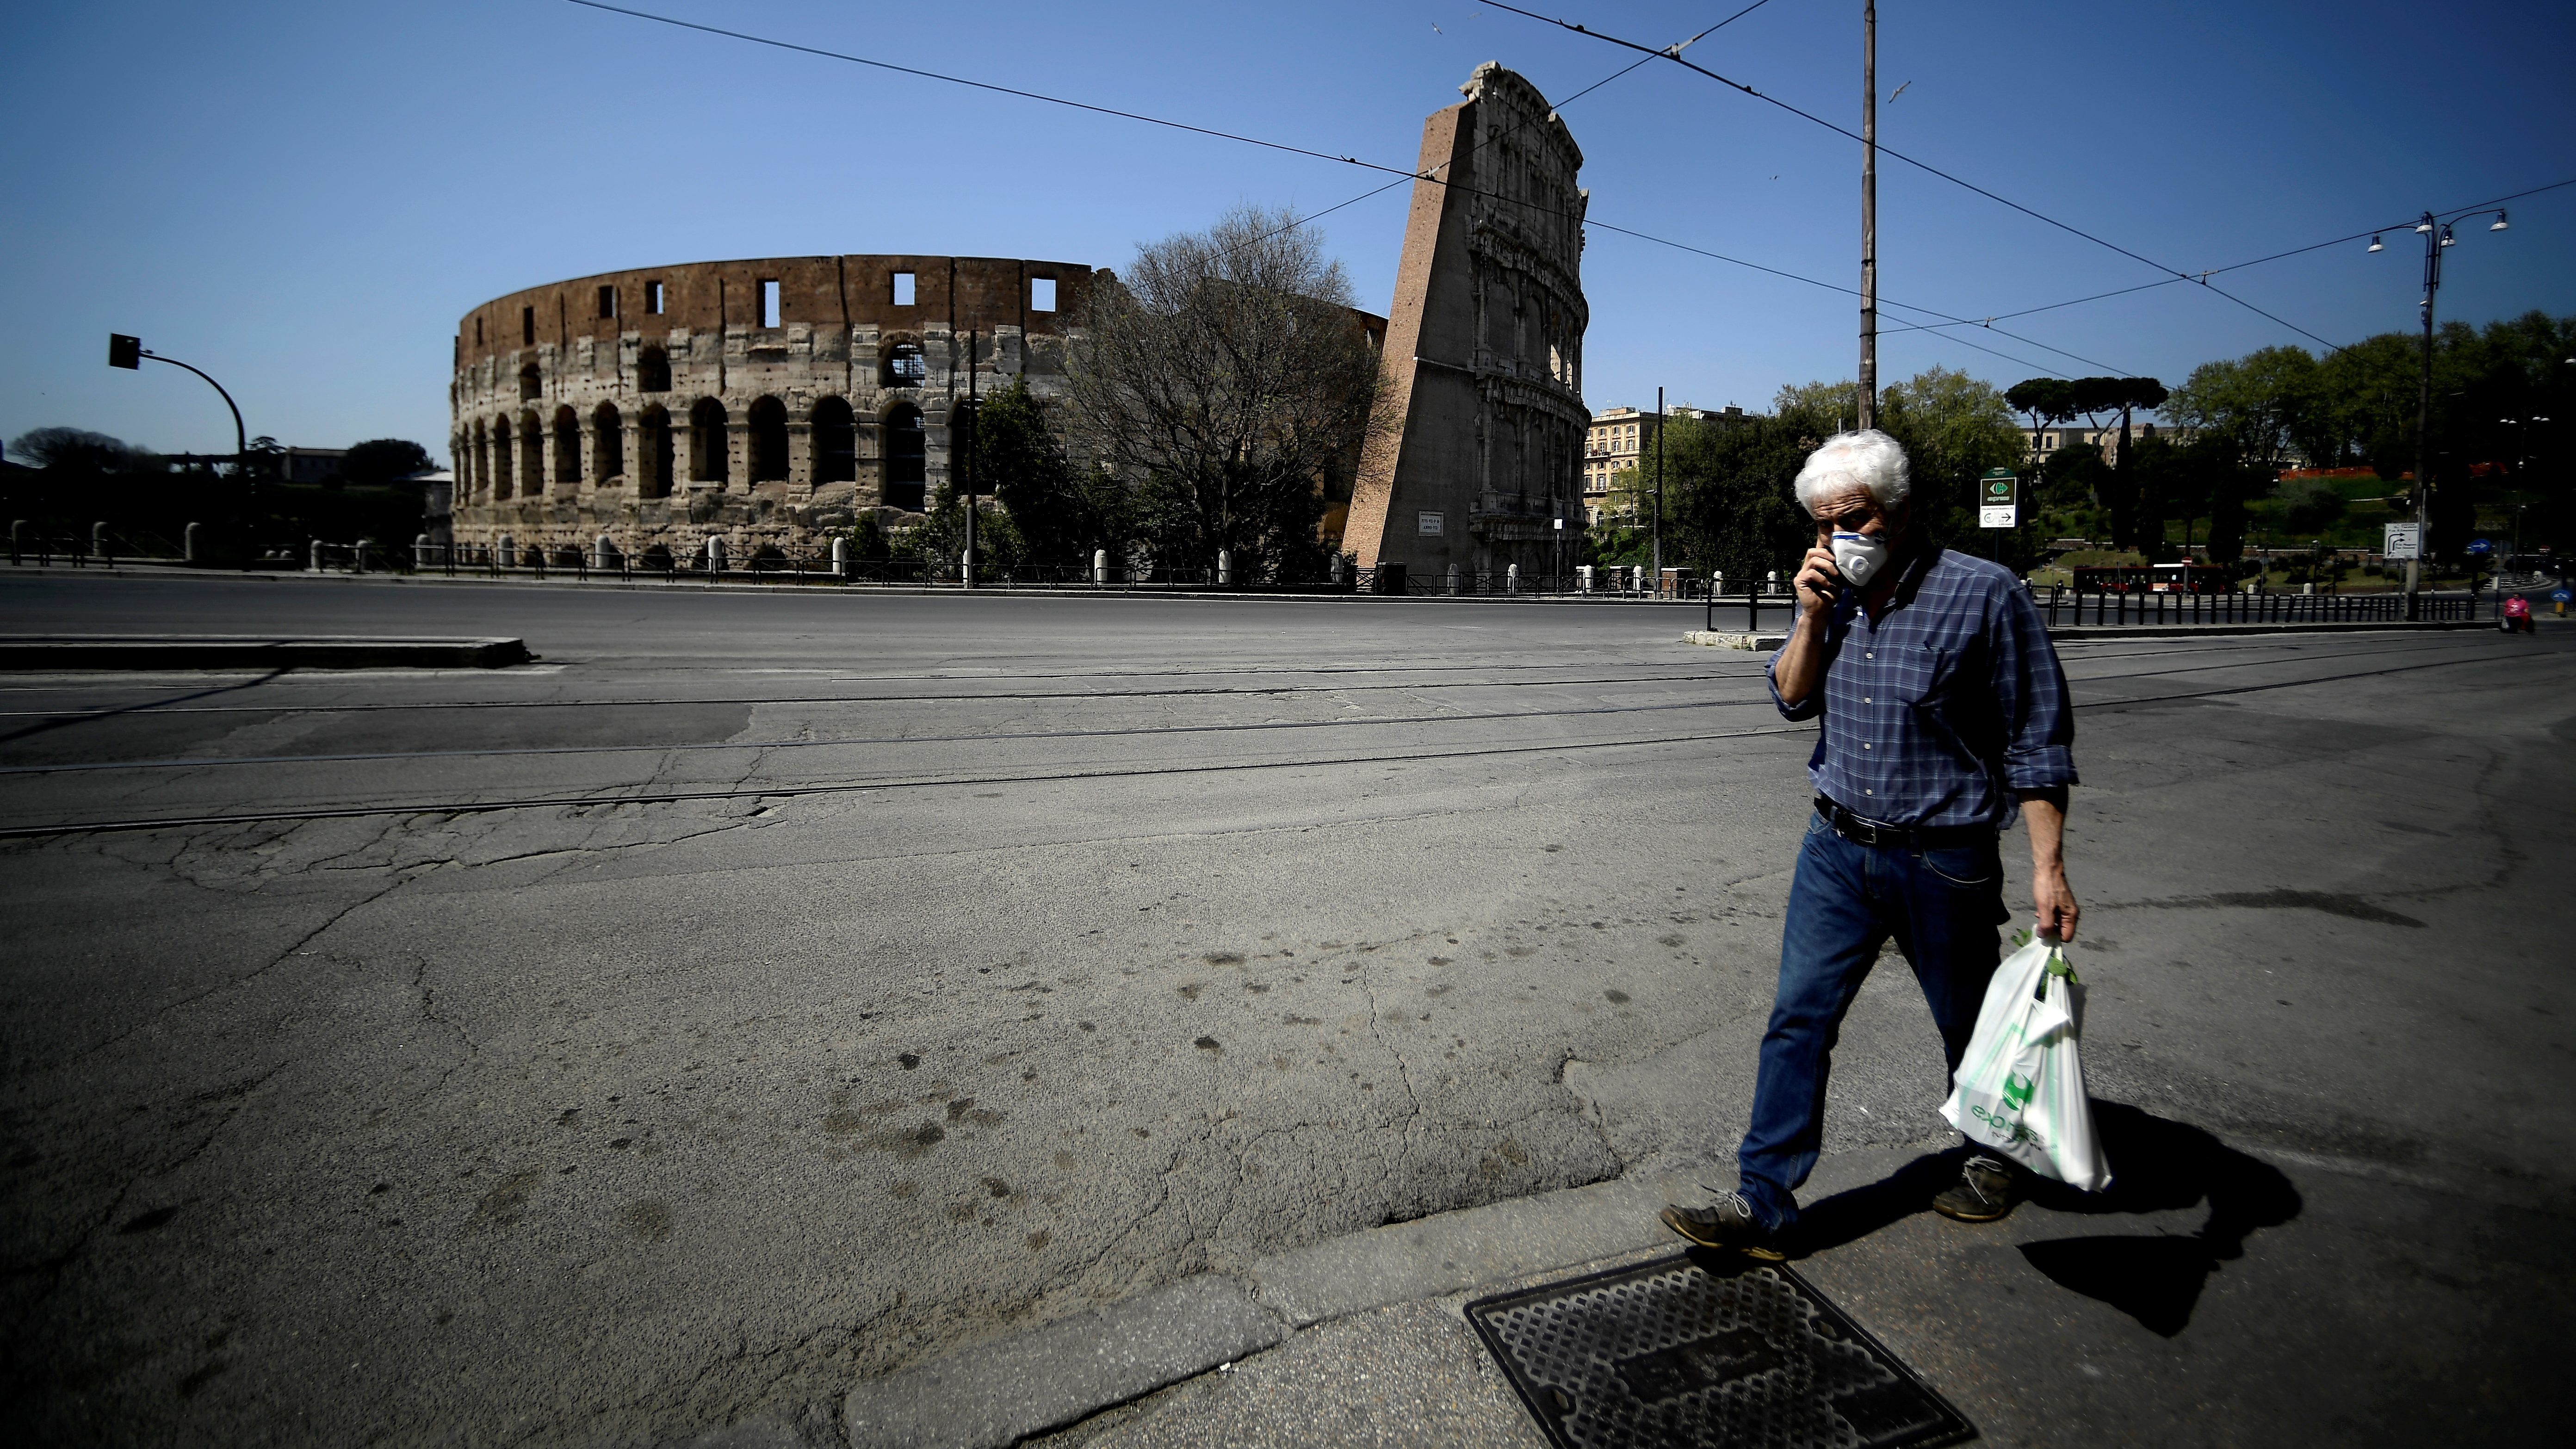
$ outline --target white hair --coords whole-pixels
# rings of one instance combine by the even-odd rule
[[[1903,504],[1910,494],[1909,464],[1903,448],[1889,435],[1874,428],[1832,435],[1809,456],[1793,484],[1797,501],[1812,516],[1823,501],[1857,488],[1865,489],[1883,508],[1893,509]]]

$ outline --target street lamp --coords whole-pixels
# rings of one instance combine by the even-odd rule
[[[2424,212],[2412,230],[2426,237],[2423,294],[2420,304],[2422,332],[2418,417],[2416,427],[2415,509],[2418,534],[2416,557],[2408,559],[2406,582],[2406,619],[2420,619],[2421,556],[2429,533],[2429,494],[2431,489],[2428,442],[2436,295],[2440,284],[2442,250],[2456,243],[2452,223],[2491,213],[2496,219],[2489,231],[2506,230],[2506,211],[2481,209],[2455,215],[2449,222],[2438,222],[2432,212]],[[2381,249],[2376,235],[2371,250]]]
[[[241,415],[229,393],[212,377],[192,365],[162,356],[142,347],[138,337],[111,333],[109,366],[139,371],[140,360],[151,360],[181,367],[208,382],[224,400],[236,425],[237,448],[236,455],[237,477],[247,479],[247,443]]]

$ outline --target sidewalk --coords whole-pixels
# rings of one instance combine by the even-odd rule
[[[1802,1195],[1812,1247],[1794,1266],[1965,1413],[1986,1443],[2106,1445],[2435,1438],[2504,1443],[2533,1428],[2539,1396],[2516,1398],[2551,1336],[2533,1322],[2498,1344],[2483,1300],[2509,1282],[2567,1281],[2576,1251],[2545,1193],[2488,1180],[2463,1184],[2370,1161],[2284,1148],[2243,1152],[2198,1129],[2106,1102],[2102,1127],[2129,1175],[2099,1199],[2057,1189],[1998,1225],[1958,1225],[1924,1209],[1956,1167],[1944,1144],[1829,1154]],[[1729,1169],[1663,1170],[1380,1228],[1263,1259],[1239,1279],[1210,1275],[856,1387],[843,1407],[848,1444],[1130,1449],[1215,1445],[1543,1446],[1547,1441],[1461,1313],[1473,1298],[1679,1251],[1652,1212]],[[1144,1376],[1123,1344],[1208,1318],[1224,1321]],[[2460,1396],[2485,1397],[2492,1417],[2482,1425],[2459,1416]],[[2429,1402],[2407,1387],[2428,1375],[2446,1384]]]

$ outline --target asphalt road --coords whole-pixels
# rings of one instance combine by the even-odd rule
[[[1756,656],[1682,645],[1696,612],[1624,606],[861,596],[0,575],[0,630],[520,634],[541,660],[513,671],[0,678],[0,829],[207,822],[0,839],[0,1238],[8,1421],[45,1444],[664,1444],[749,1418],[833,1443],[833,1400],[850,1382],[1159,1284],[1382,1223],[1652,1170],[1727,1174],[1769,991],[1811,737],[1767,706]],[[2081,709],[2069,853],[2085,916],[2089,1070],[2132,1188],[2114,1203],[2053,1202],[1989,1231],[1855,1210],[1807,1270],[2003,1443],[2542,1442],[2576,1404],[2557,1361],[2576,1327],[2568,849],[2576,803],[2576,634],[2464,634],[2084,641],[2064,650]],[[1838,1052],[1828,1146],[1872,1173],[1942,1147],[1938,1045],[1900,961],[1866,988]],[[1277,1394],[1333,1378],[1331,1338],[1284,1346]]]

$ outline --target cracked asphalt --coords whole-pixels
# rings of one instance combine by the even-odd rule
[[[1811,734],[1768,708],[1756,656],[1680,644],[1697,611],[1638,607],[750,594],[6,575],[0,601],[17,630],[519,634],[541,658],[518,670],[0,678],[0,829],[135,826],[0,839],[0,1211],[8,1419],[39,1443],[657,1445],[752,1420],[823,1445],[851,1380],[1277,1250],[1410,1218],[1651,1170],[1727,1172],[1769,994]],[[2351,1238],[2337,1250],[2299,1239],[2298,1210],[2244,1227],[2199,1319],[2265,1393],[2325,1358],[2374,1375],[2346,1415],[2504,1411],[2570,1322],[2575,1164],[2566,955],[2576,634],[2479,634],[2089,641],[2068,645],[2084,781],[2069,828],[2094,1091],[2124,1110],[2262,1158]],[[2100,1392],[2098,1439],[2177,1438],[2082,1376],[1995,1375],[1940,1286],[2004,1273],[1903,1223],[1856,1237],[1811,1272],[1999,1436],[2043,1443],[2065,1396]],[[1828,1147],[1841,1155],[1940,1147],[1938,1048],[1901,962],[1866,988],[1838,1052]],[[2066,1333],[2098,1316],[2188,1348],[2193,1333],[2040,1256],[2013,1269]],[[2169,1182],[2140,1221],[2191,1231]],[[2264,1282],[2280,1302],[2236,1304],[2227,1282]]]

